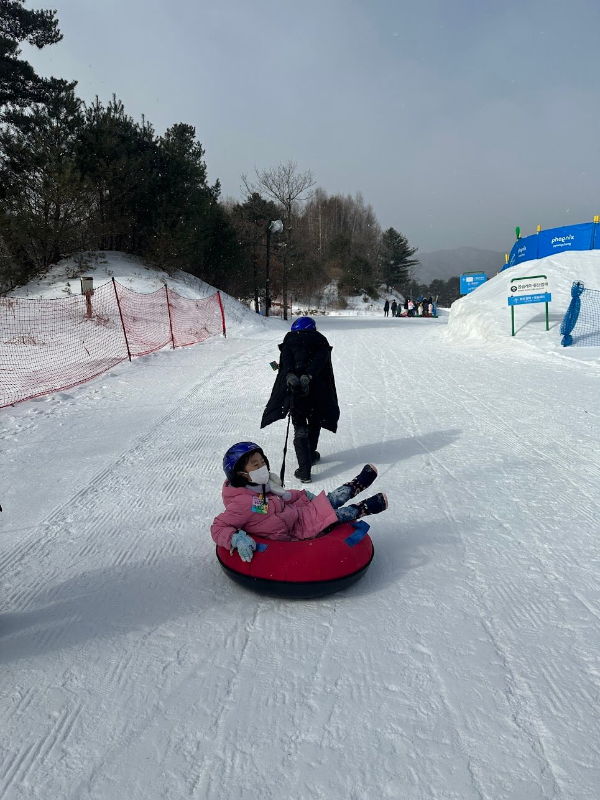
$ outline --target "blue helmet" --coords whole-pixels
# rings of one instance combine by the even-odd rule
[[[316,324],[314,319],[308,316],[304,316],[299,318],[292,324],[291,329],[293,331],[316,330]]]
[[[235,466],[241,457],[255,451],[259,451],[264,456],[262,449],[260,446],[252,442],[238,442],[229,448],[223,459],[223,468],[228,480],[231,480],[235,472]]]

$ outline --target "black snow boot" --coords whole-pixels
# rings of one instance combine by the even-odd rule
[[[316,464],[320,459],[320,453],[316,450],[318,443],[321,429],[320,426],[310,426],[309,424],[308,435],[311,457],[311,465]]]
[[[380,513],[388,508],[388,502],[387,497],[384,493],[379,493],[356,504],[352,504],[358,509],[358,514],[356,518],[359,519],[366,516]]]
[[[297,428],[294,440],[294,445],[299,467],[294,473],[295,477],[303,483],[311,483],[311,456],[308,435],[308,430],[305,428]]]
[[[366,464],[363,468],[360,474],[350,481],[343,485],[351,487],[352,491],[351,497],[354,497],[372,485],[378,474],[376,467],[372,464]]]

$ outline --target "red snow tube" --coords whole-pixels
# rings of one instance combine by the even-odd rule
[[[329,532],[315,539],[299,541],[277,541],[252,535],[258,546],[250,563],[243,562],[236,550],[232,555],[226,547],[216,546],[217,559],[228,576],[242,586],[264,593],[289,598],[305,599],[324,596],[345,589],[361,578],[369,567],[374,555],[373,543],[368,533],[369,525],[362,520],[351,523],[339,523]]]

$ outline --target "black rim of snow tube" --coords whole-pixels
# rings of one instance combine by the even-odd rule
[[[362,577],[370,566],[374,556],[374,547],[369,562],[352,574],[337,578],[320,581],[297,582],[291,581],[283,581],[244,575],[227,566],[222,562],[217,553],[217,557],[221,566],[229,578],[245,588],[265,594],[290,599],[309,599],[321,597],[341,591],[352,585]]]

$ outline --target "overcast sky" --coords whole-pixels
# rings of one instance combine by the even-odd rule
[[[224,196],[240,197],[240,174],[292,159],[301,170],[311,169],[319,186],[331,194],[361,192],[384,228],[394,226],[423,252],[466,245],[505,252],[513,245],[516,224],[524,235],[535,232],[538,222],[545,228],[591,220],[600,210],[600,0],[503,0],[214,0],[27,0],[30,8],[56,7],[64,41],[38,52],[24,46],[23,52],[42,74],[78,80],[78,96],[89,102],[97,95],[105,102],[115,93],[136,120],[144,113],[159,133],[178,121],[193,124],[205,149],[210,182],[220,179]]]

